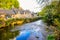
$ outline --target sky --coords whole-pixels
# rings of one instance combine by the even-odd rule
[[[25,10],[29,10],[33,12],[39,12],[40,11],[39,4],[35,1],[37,0],[18,0],[19,2],[20,7],[21,7]]]

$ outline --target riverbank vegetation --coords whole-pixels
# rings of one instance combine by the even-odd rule
[[[38,15],[42,16],[43,17],[43,21],[46,23],[47,23],[48,26],[49,26],[48,28],[50,28],[50,30],[52,30],[53,32],[52,34],[49,34],[48,38],[49,38],[48,40],[60,40],[60,1],[53,1],[51,4],[43,8],[43,10],[41,12],[38,13]],[[53,35],[52,35],[53,34]],[[49,37],[50,37],[50,38]],[[54,38],[55,37],[55,38]],[[53,39],[52,39],[53,38]]]
[[[1,29],[0,30],[0,40],[15,40],[12,38],[14,38],[19,35],[19,31],[16,31],[12,32],[8,29],[10,28],[5,27],[7,28]]]
[[[16,25],[21,25],[25,23],[33,22],[34,21],[39,20],[39,18],[14,18],[16,19],[12,18],[5,20],[2,18],[0,18],[0,28],[9,26],[14,27]]]

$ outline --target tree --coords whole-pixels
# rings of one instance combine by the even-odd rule
[[[52,19],[53,20],[57,18],[60,19],[60,15],[59,17],[60,13],[60,10],[59,12],[60,8],[60,4],[59,6],[60,2],[60,1],[55,1],[53,2],[49,5],[48,5],[42,9],[42,11],[38,13],[39,15],[45,18],[45,20],[49,20]],[[50,14],[50,19],[49,17]],[[52,16],[52,17],[51,18],[51,16]],[[49,19],[46,19],[47,18]]]
[[[0,0],[0,8],[7,9],[11,9],[13,5],[16,9],[17,8],[19,7],[19,4],[17,0]]]
[[[42,11],[37,14],[41,16],[42,16],[45,23],[48,23],[46,24],[50,26],[50,24],[53,28],[54,26],[54,33],[56,37],[55,40],[60,40],[60,1],[54,1],[49,5],[48,5],[42,9]],[[57,32],[56,33],[56,31],[57,31]],[[57,35],[56,36],[56,34],[57,34]]]

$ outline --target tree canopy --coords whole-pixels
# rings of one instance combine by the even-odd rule
[[[16,9],[17,8],[19,7],[19,4],[17,0],[0,0],[0,8],[7,9],[11,9],[13,5]]]
[[[54,20],[57,19],[55,18],[60,19],[60,15],[59,17],[60,13],[60,4],[59,6],[60,2],[60,1],[55,1],[50,4],[52,5],[49,5],[43,8],[41,12],[38,13],[39,15],[43,17],[47,20],[50,19],[48,20],[52,19]],[[47,18],[49,19],[46,19]]]
[[[58,35],[54,35],[57,37],[54,39],[59,40],[60,38],[60,1],[54,1],[49,5],[48,5],[42,9],[42,11],[37,14],[42,17],[43,17],[43,21],[46,23],[47,23],[48,26],[51,26],[55,28],[55,29],[54,33]],[[51,38],[49,39],[51,40]],[[50,37],[50,36],[49,35],[49,37]]]

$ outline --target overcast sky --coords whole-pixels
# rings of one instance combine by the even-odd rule
[[[35,12],[37,12],[41,10],[38,8],[39,6],[36,1],[37,0],[18,0],[20,5],[20,7],[21,7],[25,10],[29,10]]]

